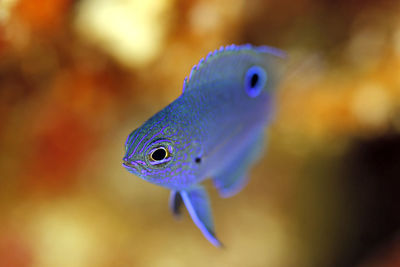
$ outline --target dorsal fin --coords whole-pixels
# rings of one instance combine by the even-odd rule
[[[267,54],[282,58],[286,58],[286,53],[279,49],[273,47],[265,46],[253,46],[250,44],[240,45],[236,45],[232,44],[227,46],[222,46],[218,49],[214,51],[209,53],[206,57],[201,59],[197,64],[193,66],[189,75],[184,79],[183,86],[183,93],[188,90],[196,86],[191,86],[191,82],[193,77],[197,75],[203,69],[213,61],[218,58],[225,55],[240,51],[247,52],[251,52],[251,51],[264,54]]]

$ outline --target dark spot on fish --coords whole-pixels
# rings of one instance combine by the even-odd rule
[[[250,85],[253,89],[255,86],[256,86],[259,79],[259,75],[256,73],[254,73],[251,78]]]
[[[195,160],[195,161],[197,164],[201,163],[201,158],[200,157],[196,157]]]

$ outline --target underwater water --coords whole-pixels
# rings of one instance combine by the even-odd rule
[[[200,0],[124,1],[64,0],[54,1],[0,0],[0,266],[283,266],[400,266],[399,212],[400,186],[400,33],[400,1],[288,1]],[[205,183],[210,195],[217,232],[225,247],[221,250],[209,244],[184,210],[181,220],[175,220],[168,210],[168,190],[151,184],[129,173],[121,166],[125,140],[129,133],[180,95],[184,78],[201,58],[221,46],[234,43],[275,46],[289,53],[288,72],[280,85],[273,122],[268,129],[268,147],[263,157],[251,170],[249,183],[240,193],[231,198],[222,199],[209,181]]]

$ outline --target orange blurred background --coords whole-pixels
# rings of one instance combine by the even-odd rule
[[[113,0],[0,0],[0,266],[14,267],[37,266],[287,266],[400,266],[400,180],[400,1],[322,0],[281,1],[207,0]],[[220,250],[209,244],[187,215],[180,221],[174,221],[167,208],[168,191],[148,183],[128,173],[121,165],[126,136],[152,115],[179,96],[184,78],[197,61],[215,48],[232,43],[277,46],[290,54],[289,71],[280,89],[276,119],[269,131],[268,152],[252,171],[250,184],[238,196],[222,200],[209,183],[217,233],[227,248]]]

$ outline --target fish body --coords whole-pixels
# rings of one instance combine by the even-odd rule
[[[125,145],[126,152],[123,165],[128,171],[150,182],[171,189],[170,208],[175,215],[179,215],[181,203],[185,204],[193,220],[210,242],[218,247],[222,243],[216,238],[208,195],[201,183],[206,179],[213,179],[214,184],[222,197],[229,197],[240,191],[246,183],[248,170],[257,159],[262,151],[265,129],[273,115],[275,90],[280,77],[285,55],[281,50],[265,46],[255,47],[248,45],[237,46],[231,45],[212,52],[193,67],[189,76],[185,79],[183,93],[174,101],[152,117],[129,135]]]

